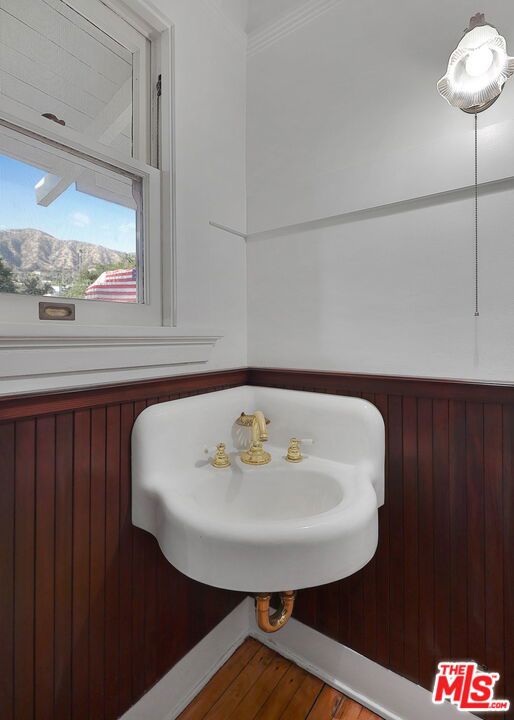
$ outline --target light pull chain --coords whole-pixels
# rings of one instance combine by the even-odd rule
[[[474,177],[475,181],[474,186],[475,224],[475,236],[474,240],[475,260],[475,275],[474,279],[475,285],[475,317],[479,317],[479,263],[478,240],[478,117],[476,112],[474,115],[474,154]]]

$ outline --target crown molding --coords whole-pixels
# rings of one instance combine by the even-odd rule
[[[341,4],[343,0],[307,0],[298,7],[282,15],[273,21],[253,31],[248,37],[248,56],[253,56],[282,38],[297,30],[321,15],[333,8]]]

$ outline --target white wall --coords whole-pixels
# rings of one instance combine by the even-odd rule
[[[240,31],[245,32],[248,22],[249,0],[212,0],[225,15]]]
[[[476,326],[473,315],[473,205],[470,193],[453,192],[473,182],[473,118],[449,107],[438,95],[434,86],[475,7],[466,2],[409,3],[403,0],[380,3],[369,0],[327,3],[330,9],[270,44],[263,43],[248,60],[248,223],[251,236],[248,242],[249,364],[503,381],[514,379],[514,264],[513,219],[514,183],[503,182],[481,199],[481,316]],[[488,183],[514,175],[514,82],[491,110],[480,117],[480,178]],[[514,7],[499,0],[487,0],[482,8],[514,46]],[[395,202],[388,210],[371,209]],[[433,195],[432,200],[414,200]]]
[[[237,228],[244,228],[246,224],[245,173],[245,109],[246,97],[245,38],[228,23],[210,0],[157,0],[157,4],[175,24],[175,88],[178,294],[178,327],[197,327],[220,334],[224,337],[217,343],[208,366],[197,368],[203,371],[215,368],[239,367],[246,365],[246,267],[244,243],[239,238],[210,227],[209,220]]]

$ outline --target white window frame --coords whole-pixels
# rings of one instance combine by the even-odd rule
[[[150,114],[146,105],[133,98],[134,106],[138,108],[134,125],[134,158],[129,157],[69,128],[35,117],[35,113],[21,109],[16,102],[3,98],[0,107],[0,119],[25,133],[28,142],[36,142],[43,138],[57,147],[69,148],[78,154],[141,178],[143,191],[143,241],[144,303],[121,303],[55,298],[55,302],[74,303],[76,310],[76,320],[72,322],[37,320],[39,303],[44,298],[0,293],[0,337],[83,337],[104,336],[103,328],[108,327],[112,336],[123,337],[134,331],[134,327],[153,329],[176,326],[175,244],[172,117],[172,44],[173,28],[169,21],[148,7],[144,0],[73,0],[64,0],[70,7],[130,50],[134,58],[135,88],[142,88],[146,95],[148,81],[154,88],[159,74],[162,86],[159,149],[160,169],[150,166],[150,160],[156,161],[150,137]],[[156,100],[156,93],[152,92],[152,109]],[[149,43],[153,46],[150,56]]]

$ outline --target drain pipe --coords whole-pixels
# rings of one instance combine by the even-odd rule
[[[280,607],[270,615],[270,609],[271,593],[264,593],[256,595],[256,619],[258,627],[263,631],[267,633],[273,633],[281,629],[288,621],[292,615],[296,595],[296,591],[284,591],[280,593]]]

